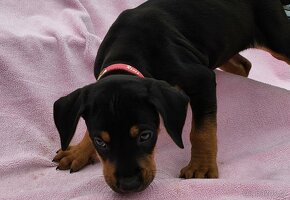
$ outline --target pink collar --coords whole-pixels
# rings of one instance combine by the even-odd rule
[[[135,68],[129,65],[125,64],[113,64],[103,69],[99,75],[97,79],[98,80],[107,73],[111,71],[118,70],[123,70],[135,75],[139,77],[144,78],[144,77],[140,71],[139,71]]]

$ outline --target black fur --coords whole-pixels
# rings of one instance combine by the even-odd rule
[[[101,70],[114,63],[126,63],[138,68],[144,76],[167,81],[170,85],[179,85],[190,98],[197,123],[203,120],[205,113],[211,113],[216,111],[215,83],[215,75],[211,70],[217,68],[242,50],[253,47],[264,47],[290,58],[290,24],[279,0],[156,0],[150,0],[134,9],[124,11],[117,19],[108,32],[99,49],[95,64],[95,75],[98,76]]]
[[[97,83],[79,89],[55,102],[54,107],[54,117],[56,126],[60,134],[62,150],[67,148],[74,134],[78,121],[81,116],[85,119],[86,124],[90,133],[94,135],[95,131],[107,131],[123,136],[120,132],[124,131],[123,135],[127,134],[130,127],[137,124],[147,124],[155,131],[159,126],[158,112],[160,113],[164,121],[165,126],[169,134],[177,145],[183,149],[183,145],[181,135],[182,130],[186,116],[188,100],[187,96],[173,88],[165,82],[152,79],[141,79],[133,76],[119,75],[114,75],[113,77],[109,77],[102,79]],[[149,118],[143,117],[139,113],[151,115],[155,117]],[[141,121],[147,119],[146,123]],[[116,131],[111,132],[112,128]]]
[[[168,133],[179,147],[183,147],[181,136],[182,128],[184,124],[188,99],[184,94],[171,87],[177,85],[186,93],[190,101],[194,117],[194,125],[197,129],[202,126],[205,118],[216,119],[216,90],[215,75],[212,70],[228,61],[232,57],[245,49],[258,46],[267,48],[290,59],[290,24],[283,10],[281,2],[285,4],[290,1],[268,0],[150,0],[136,8],[124,11],[117,19],[108,32],[100,47],[96,58],[94,73],[97,78],[102,70],[113,63],[123,63],[136,67],[146,78],[142,79],[121,71],[117,71],[108,74],[98,82],[78,90],[58,100],[54,106],[54,119],[60,135],[63,151],[67,148],[74,133],[79,117],[84,118],[92,140],[97,137],[101,131],[108,131],[113,138],[109,151],[96,147],[99,154],[104,160],[108,159],[116,164],[116,176],[130,176],[138,171],[137,159],[152,152],[157,139],[157,129],[159,125],[159,112],[162,116]],[[135,124],[139,124],[154,132],[154,136],[146,146],[139,146],[135,140],[131,140],[128,134],[129,128]]]

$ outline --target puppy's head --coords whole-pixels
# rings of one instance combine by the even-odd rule
[[[159,125],[159,114],[161,115],[168,133],[173,140],[179,147],[183,148],[181,135],[186,116],[188,97],[165,82],[147,78],[144,79],[132,76],[114,75],[100,80],[96,83],[77,90],[55,102],[54,107],[54,118],[56,126],[60,134],[62,150],[66,150],[74,134],[79,118],[83,117],[85,121],[91,137],[99,157],[103,164],[103,170],[105,179],[109,186],[115,191],[121,193],[142,191],[153,181],[156,169],[154,158],[154,148],[157,140]]]

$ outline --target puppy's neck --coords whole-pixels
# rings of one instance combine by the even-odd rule
[[[99,80],[104,77],[108,75],[117,74],[124,74],[133,75],[137,76],[141,78],[144,78],[144,75],[138,70],[134,67],[130,65],[121,63],[116,63],[118,64],[113,64],[108,66],[102,70],[97,79],[98,80]]]

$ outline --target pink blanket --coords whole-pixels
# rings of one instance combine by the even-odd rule
[[[157,146],[157,176],[148,189],[139,194],[121,196],[111,191],[104,181],[100,164],[91,165],[77,173],[71,174],[67,171],[55,171],[56,164],[51,161],[60,145],[59,137],[52,118],[52,105],[56,99],[78,88],[95,81],[93,74],[93,65],[95,56],[100,43],[110,25],[122,10],[135,6],[145,0],[37,0],[24,0],[20,1],[0,1],[0,78],[0,199],[49,199],[179,199],[227,199],[231,200],[260,199],[290,199],[290,91],[290,67],[283,63],[275,60],[266,53],[251,50],[243,53],[253,62],[253,70],[250,77],[279,87],[272,86],[252,80],[217,71],[218,95],[218,140],[219,146],[218,161],[221,179],[213,180],[203,180],[199,179],[183,180],[178,178],[179,170],[188,163],[190,153],[189,135],[190,125],[190,111],[184,130],[185,149],[181,150],[172,142],[163,127]],[[81,120],[73,142],[77,144],[86,128]]]

